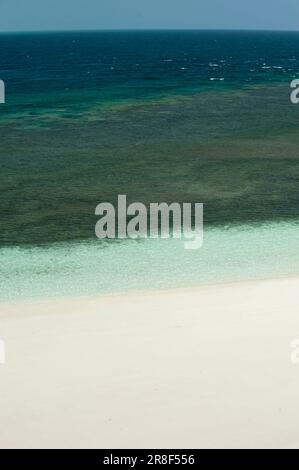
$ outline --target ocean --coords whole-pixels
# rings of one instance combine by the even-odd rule
[[[123,292],[134,290],[186,287],[200,284],[299,275],[298,203],[299,197],[299,107],[290,103],[290,81],[299,77],[299,33],[286,32],[190,31],[107,31],[90,32],[0,34],[0,77],[6,84],[6,104],[0,106],[0,299]],[[116,203],[118,194],[126,194],[129,202],[204,202],[204,247],[196,252],[185,250],[179,240],[121,240],[100,241],[95,237],[94,228],[97,218],[93,213],[97,204],[104,201]]]

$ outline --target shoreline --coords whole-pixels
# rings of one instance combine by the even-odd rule
[[[0,448],[68,448],[226,448],[299,447],[298,418],[299,365],[291,362],[290,342],[299,337],[298,306],[299,278],[284,279],[256,281],[110,296],[56,299],[1,305],[1,336],[6,346],[6,364],[0,365],[1,392],[0,411],[2,426],[0,432]]]
[[[199,293],[208,289],[225,288],[244,285],[251,285],[269,283],[276,283],[294,281],[299,281],[299,276],[295,274],[292,276],[287,276],[264,278],[263,277],[254,279],[242,279],[231,281],[223,281],[204,283],[187,287],[186,286],[180,287],[175,286],[171,287],[166,286],[164,287],[153,289],[149,288],[106,293],[98,293],[72,295],[56,295],[52,297],[44,296],[29,297],[10,299],[0,299],[0,308],[6,308],[11,309],[20,307],[21,305],[26,306],[39,304],[44,305],[47,303],[67,303],[72,301],[76,302],[93,301],[98,301],[112,299],[118,299],[132,297],[136,297],[153,296],[177,294]],[[0,320],[3,315],[3,311],[0,311]]]

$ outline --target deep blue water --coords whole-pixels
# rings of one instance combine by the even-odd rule
[[[150,31],[140,32],[129,31],[125,32],[89,32],[0,34],[0,77],[7,82],[8,90],[11,94],[37,92],[61,91],[67,88],[85,90],[89,88],[100,89],[113,86],[122,87],[118,92],[122,98],[121,91],[129,95],[136,96],[155,91],[168,91],[176,87],[201,86],[207,85],[211,78],[223,78],[231,84],[252,82],[275,81],[290,77],[298,72],[299,48],[299,33],[282,32],[166,31]]]

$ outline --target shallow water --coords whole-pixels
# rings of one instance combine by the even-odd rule
[[[1,273],[0,278],[1,289],[0,296],[1,300],[72,295],[71,296],[115,293],[138,290],[157,289],[172,287],[188,287],[203,284],[229,282],[245,280],[295,276],[299,276],[299,223],[276,223],[253,226],[244,225],[231,228],[210,228],[205,230],[203,247],[198,250],[186,250],[182,240],[174,239],[163,240],[149,239],[137,241],[130,240],[102,243],[87,241],[83,242],[53,244],[43,248],[39,247],[21,248],[14,247],[2,248],[0,252]]]

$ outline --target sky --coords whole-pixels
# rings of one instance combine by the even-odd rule
[[[284,30],[299,30],[299,0],[0,0],[0,31],[70,30],[97,29],[227,29],[261,29]]]

